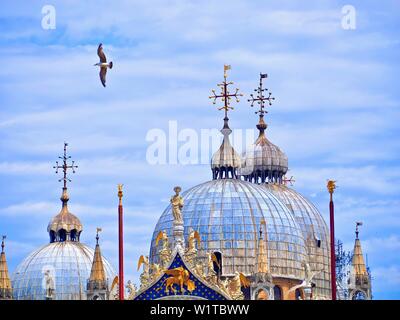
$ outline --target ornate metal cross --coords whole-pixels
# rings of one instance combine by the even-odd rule
[[[290,183],[291,187],[295,181],[294,177],[292,176],[291,175],[290,179],[287,179],[285,175],[282,180],[282,181],[285,186],[289,183]]]
[[[74,164],[73,160],[71,164],[68,164],[67,162],[69,158],[70,160],[71,156],[67,156],[67,151],[66,149],[68,145],[67,143],[64,143],[64,152],[63,156],[58,157],[62,160],[62,164],[61,166],[57,160],[56,162],[56,166],[53,166],[54,169],[56,169],[56,174],[58,174],[60,168],[63,172],[63,176],[59,181],[59,182],[63,181],[64,187],[65,189],[66,187],[66,183],[72,181],[67,177],[67,173],[68,169],[71,169],[73,173],[75,173],[75,169],[79,167]]]
[[[228,70],[232,69],[230,65],[224,65],[224,81],[216,85],[221,88],[221,93],[217,94],[213,88],[212,91],[213,95],[208,97],[211,99],[214,99],[213,104],[216,104],[216,100],[220,98],[224,103],[224,106],[223,106],[217,109],[220,110],[224,110],[225,114],[225,118],[227,118],[227,114],[229,109],[233,110],[234,108],[230,105],[230,101],[233,96],[236,100],[236,102],[239,102],[239,97],[244,95],[240,93],[238,88],[235,89],[235,93],[230,93],[228,89],[228,86],[233,84],[233,82],[227,82],[227,70]]]
[[[251,102],[251,107],[253,107],[254,103],[258,103],[259,107],[260,105],[260,110],[256,111],[255,114],[259,113],[260,115],[264,115],[267,111],[264,110],[265,105],[265,101],[269,101],[268,102],[271,107],[273,101],[276,99],[273,97],[271,97],[272,93],[268,91],[268,97],[264,96],[264,92],[266,92],[269,90],[263,88],[263,79],[269,77],[267,76],[269,75],[260,73],[260,83],[258,88],[253,90],[258,93],[256,97],[255,98],[253,94],[250,94],[251,99],[248,99],[248,102]]]

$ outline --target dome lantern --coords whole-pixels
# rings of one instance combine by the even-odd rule
[[[67,172],[70,168],[74,174],[76,167],[73,160],[70,165],[66,162],[72,157],[67,156],[67,149],[68,144],[64,142],[64,153],[62,157],[58,157],[62,160],[61,166],[57,160],[56,166],[52,167],[55,168],[57,174],[59,169],[62,169],[63,177],[59,181],[63,181],[63,185],[62,194],[60,198],[62,205],[61,211],[56,216],[52,218],[48,225],[47,231],[49,232],[50,238],[50,243],[55,242],[71,241],[75,241],[79,242],[80,235],[83,229],[83,227],[78,217],[74,215],[69,211],[68,206],[69,197],[67,187],[67,182],[71,181],[67,176]]]
[[[263,87],[263,79],[267,78],[267,74],[260,74],[260,83],[258,88],[254,90],[257,94],[256,98],[253,94],[249,95],[252,97],[247,101],[251,102],[251,107],[253,107],[256,102],[259,106],[259,110],[254,113],[259,114],[259,121],[256,127],[259,131],[259,135],[252,148],[246,151],[242,167],[240,169],[240,175],[242,175],[246,181],[250,181],[256,183],[281,183],[284,176],[288,170],[288,159],[286,155],[280,148],[269,141],[266,137],[265,132],[267,125],[264,120],[264,115],[268,111],[264,110],[266,100],[270,106],[275,99],[276,98],[271,97],[272,93],[268,91],[268,97],[263,94],[269,90],[264,88]]]
[[[230,104],[231,98],[235,98],[237,103],[239,101],[239,97],[244,95],[239,93],[239,89],[235,88],[235,93],[230,93],[228,87],[234,83],[232,82],[227,82],[227,70],[231,69],[231,65],[224,65],[224,81],[216,85],[221,88],[221,93],[219,94],[212,90],[213,95],[208,98],[214,99],[213,104],[216,104],[217,99],[221,99],[225,104],[217,110],[224,110],[225,115],[224,120],[224,125],[220,132],[223,134],[223,141],[219,149],[214,154],[211,161],[211,168],[214,179],[238,178],[237,170],[241,165],[241,159],[238,153],[234,149],[230,143],[229,136],[232,132],[229,126],[228,110],[233,110],[233,108]]]

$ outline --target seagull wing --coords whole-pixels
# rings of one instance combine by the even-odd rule
[[[99,74],[101,82],[104,87],[106,87],[106,77],[107,69],[106,67],[102,67],[100,68],[100,72]]]
[[[104,55],[102,44],[100,43],[97,50],[97,53],[100,59],[101,64],[102,63],[106,63],[107,62],[105,54]]]

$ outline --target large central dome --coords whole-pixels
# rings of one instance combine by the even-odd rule
[[[200,256],[208,252],[220,252],[222,256],[222,275],[232,275],[236,271],[248,274],[253,273],[256,262],[256,253],[258,234],[261,222],[264,218],[266,224],[267,240],[271,271],[273,275],[286,277],[301,278],[304,273],[303,263],[306,254],[305,243],[299,226],[286,206],[263,187],[237,179],[217,179],[195,186],[182,194],[184,200],[183,215],[186,239],[191,229],[198,231],[201,236]],[[171,206],[168,206],[160,218],[154,230],[150,255],[153,262],[159,261],[158,250],[155,240],[159,232],[164,230],[172,237],[173,217]]]

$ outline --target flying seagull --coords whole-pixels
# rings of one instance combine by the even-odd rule
[[[99,66],[100,68],[100,72],[99,74],[101,82],[104,87],[106,87],[106,78],[107,68],[108,68],[112,69],[113,65],[113,62],[111,61],[108,63],[105,55],[103,51],[102,43],[100,43],[97,50],[97,53],[100,59],[100,62],[95,64],[94,66]]]

